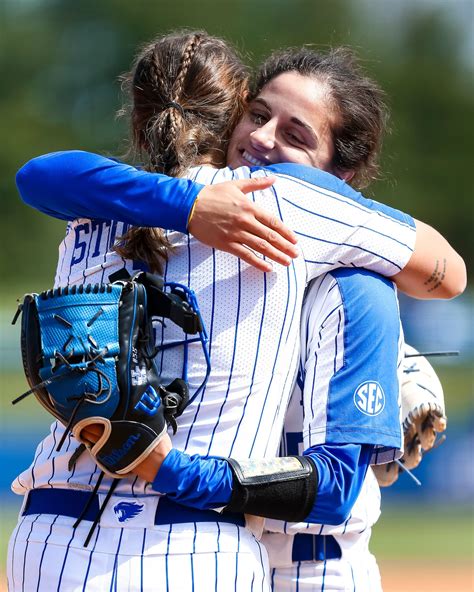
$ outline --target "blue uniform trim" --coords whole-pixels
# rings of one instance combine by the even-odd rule
[[[327,444],[310,447],[303,454],[310,457],[316,466],[318,474],[318,489],[314,505],[309,515],[305,518],[305,522],[335,525],[342,524],[348,517],[356,500],[360,493],[370,462],[374,446],[351,444],[335,445]]]
[[[339,269],[329,274],[336,280],[342,300],[344,312],[343,338],[344,342],[344,362],[342,368],[331,378],[327,406],[327,424],[323,428],[326,434],[325,441],[332,443],[355,443],[397,448],[401,448],[401,428],[399,418],[399,392],[397,368],[400,325],[398,306],[395,289],[391,281],[366,270]],[[384,408],[379,412],[373,408],[366,410],[359,404],[357,392],[366,382],[379,386],[384,399]]]
[[[342,554],[340,547],[335,538],[331,535],[315,535],[304,533],[297,533],[294,537],[292,551],[292,562],[311,561],[322,561],[326,559],[340,559]]]
[[[46,214],[60,219],[71,220],[85,216],[98,220],[116,220],[125,221],[136,226],[156,226],[186,232],[189,215],[198,194],[204,186],[186,179],[171,178],[165,175],[147,172],[96,154],[80,151],[67,151],[48,154],[32,159],[19,170],[16,177],[17,187],[24,202]]]
[[[348,198],[354,202],[372,210],[378,211],[398,221],[411,227],[416,227],[413,218],[405,213],[373,200],[368,199],[348,185],[345,181],[327,172],[304,165],[291,163],[282,163],[280,164],[274,164],[264,168],[264,170],[277,174],[288,175],[311,184],[336,193],[340,195]],[[251,172],[259,170],[263,167],[252,167]]]
[[[62,489],[38,489],[29,491],[27,500],[22,512],[22,516],[41,514],[61,515],[73,518],[77,518],[81,515],[86,504],[91,503],[82,519],[89,521],[94,521],[100,509],[99,496],[94,494],[91,500],[91,492]],[[156,525],[204,522],[223,522],[242,526],[246,525],[243,514],[229,512],[219,513],[212,510],[203,510],[185,507],[172,501],[167,495],[159,499],[154,521]]]

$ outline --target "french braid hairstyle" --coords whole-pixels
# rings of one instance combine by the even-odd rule
[[[331,132],[335,150],[332,165],[341,171],[355,171],[350,184],[361,189],[378,177],[379,167],[378,160],[388,119],[388,111],[385,101],[385,95],[377,83],[366,75],[353,51],[346,47],[338,47],[323,53],[306,46],[274,52],[260,67],[251,91],[251,98],[255,97],[267,83],[277,76],[285,72],[296,72],[303,76],[314,78],[327,87],[328,108],[333,110],[337,116]]]
[[[234,50],[223,40],[201,31],[171,33],[145,45],[140,52],[131,71],[123,77],[123,86],[131,99],[131,155],[142,163],[146,170],[174,176],[182,176],[189,167],[204,164],[223,166],[231,133],[243,113],[248,89],[248,71]],[[161,272],[170,246],[161,228],[132,228],[123,236],[115,247],[118,254],[126,258],[145,262],[152,272]]]

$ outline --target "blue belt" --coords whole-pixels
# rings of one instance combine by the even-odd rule
[[[92,492],[61,489],[36,489],[29,491],[25,506],[23,510],[23,515],[44,514],[60,515],[78,519],[84,508],[91,498]],[[155,525],[203,522],[231,523],[240,526],[245,526],[245,520],[243,514],[227,512],[221,514],[211,510],[198,510],[187,508],[175,503],[164,496],[159,499],[155,517]],[[98,495],[94,495],[89,507],[82,520],[94,521],[100,509],[99,499]],[[130,501],[139,501],[140,498],[130,498]]]
[[[292,555],[292,562],[307,561],[322,561],[332,559],[337,559],[341,558],[341,550],[338,543],[332,535],[315,535],[299,533],[294,536]]]

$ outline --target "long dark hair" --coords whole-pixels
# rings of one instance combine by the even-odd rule
[[[328,88],[328,107],[333,109],[338,117],[331,131],[335,150],[332,166],[341,171],[355,171],[351,184],[359,188],[365,187],[378,177],[379,167],[378,160],[388,119],[388,110],[386,106],[384,93],[375,81],[371,80],[364,72],[357,58],[351,49],[344,47],[335,48],[325,52],[320,52],[308,47],[276,51],[260,66],[251,91],[251,98],[255,97],[267,83],[280,74],[293,71],[302,75],[315,78]]]
[[[243,113],[248,86],[248,72],[235,51],[223,40],[209,35],[202,31],[176,32],[159,38],[143,47],[136,59],[132,71],[123,77],[123,86],[131,99],[131,153],[148,171],[164,173],[171,176],[180,176],[191,166],[208,163],[218,166],[224,165],[228,142],[233,129]],[[160,272],[169,244],[160,228],[132,228],[121,239],[114,249],[123,257],[146,262],[152,271]]]

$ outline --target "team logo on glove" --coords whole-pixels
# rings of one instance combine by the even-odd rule
[[[370,416],[377,416],[382,412],[385,406],[385,394],[381,385],[375,381],[366,381],[358,386],[354,394],[354,401],[356,408],[364,414]]]

